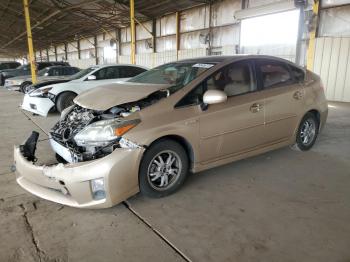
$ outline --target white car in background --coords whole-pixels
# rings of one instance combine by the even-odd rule
[[[84,91],[106,84],[124,81],[148,70],[147,68],[134,65],[117,64],[113,65],[96,65],[83,70],[72,76],[72,80],[68,82],[45,86],[27,93],[24,97],[21,107],[23,109],[42,116],[47,116],[48,112],[55,108],[57,111],[61,112],[66,108],[72,104],[75,97]]]

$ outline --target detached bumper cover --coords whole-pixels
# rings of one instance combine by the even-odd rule
[[[139,163],[144,149],[131,150],[121,149],[117,149],[107,156],[96,160],[65,165],[61,164],[50,166],[41,166],[35,165],[24,158],[21,153],[19,147],[14,147],[14,158],[16,169],[16,178],[17,182],[22,188],[39,197],[68,206],[83,208],[103,208],[110,207],[121,202],[139,191],[138,184],[138,169]],[[105,185],[106,199],[94,200],[91,189],[90,180],[104,177]]]
[[[30,112],[41,115],[46,117],[51,108],[55,105],[49,98],[37,97],[31,97],[27,94],[26,94],[23,99],[23,101],[21,107],[23,109]]]

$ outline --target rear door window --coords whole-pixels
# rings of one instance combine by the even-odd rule
[[[117,67],[105,67],[94,73],[95,77],[96,75],[96,80],[111,79],[119,78],[119,68]]]
[[[62,68],[53,68],[51,69],[50,70],[50,74],[48,75],[54,76],[58,76],[62,75]]]
[[[128,66],[120,66],[120,78],[128,78],[133,77],[137,75],[146,71],[146,69],[136,67]]]

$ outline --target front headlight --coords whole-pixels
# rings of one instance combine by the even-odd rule
[[[54,87],[49,87],[41,89],[37,89],[29,93],[29,96],[34,97],[48,97],[48,95],[49,91]]]
[[[107,145],[118,138],[137,125],[141,120],[123,121],[116,119],[111,119],[109,120],[102,120],[91,124],[86,127],[75,136],[74,139],[78,146],[103,146]]]

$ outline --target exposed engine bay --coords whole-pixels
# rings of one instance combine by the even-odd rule
[[[167,97],[170,93],[166,90],[162,90],[156,92],[141,100],[120,105],[111,108],[105,111],[98,111],[84,108],[76,104],[69,109],[69,112],[62,113],[61,119],[56,123],[50,132],[50,138],[65,148],[69,150],[72,157],[72,162],[78,162],[87,161],[100,158],[112,153],[114,149],[120,147],[120,141],[123,137],[118,137],[108,143],[101,145],[98,144],[94,145],[90,144],[82,145],[76,142],[76,138],[77,134],[93,123],[104,120],[112,120],[115,122],[122,124],[126,120],[124,118],[153,104],[163,98]],[[62,156],[57,156],[58,161],[62,162],[66,162]]]

